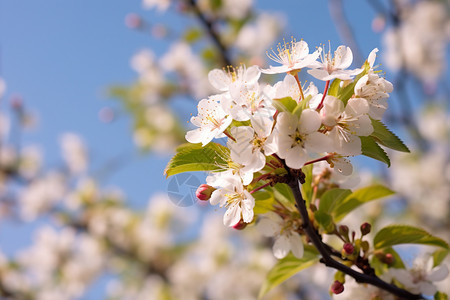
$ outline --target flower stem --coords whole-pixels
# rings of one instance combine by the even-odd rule
[[[330,153],[329,155],[327,155],[323,157],[310,161],[309,161],[304,164],[305,166],[311,164],[321,161],[326,160],[332,156]]]
[[[330,81],[328,81],[330,80],[326,81],[326,83],[323,95],[321,101],[316,110],[318,111],[323,107],[323,103],[329,88]]]
[[[252,194],[272,184],[271,180],[270,182],[268,182],[265,184],[254,189],[255,190],[250,191],[250,194]]]
[[[301,100],[304,100],[305,97],[304,96],[301,84],[299,80],[298,73],[295,75],[295,78],[297,82],[301,95]]]
[[[236,142],[236,139],[227,131],[229,130],[225,130],[224,133],[226,136],[235,142]]]

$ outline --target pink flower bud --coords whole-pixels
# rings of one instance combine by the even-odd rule
[[[344,290],[344,285],[340,282],[336,280],[331,286],[330,288],[331,292],[335,294],[339,294],[343,292]]]
[[[216,189],[206,184],[201,184],[196,191],[196,197],[200,200],[205,201],[209,200],[213,191]]]
[[[241,218],[241,220],[232,227],[237,230],[241,230],[245,229],[248,223],[244,222]]]
[[[387,264],[389,265],[393,264],[395,260],[394,256],[390,253],[386,253],[382,261]]]
[[[343,247],[343,249],[347,255],[349,255],[353,254],[354,250],[354,248],[353,244],[349,243],[345,243]]]
[[[371,229],[371,225],[368,223],[366,222],[362,224],[360,228],[361,232],[363,236],[368,234],[369,232],[370,234]]]

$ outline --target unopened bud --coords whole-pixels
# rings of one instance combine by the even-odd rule
[[[343,292],[344,290],[344,286],[341,282],[336,280],[331,286],[330,288],[331,292],[335,294],[339,294]]]
[[[241,230],[245,229],[248,223],[244,222],[241,218],[241,220],[232,227],[237,230]]]
[[[385,256],[384,256],[382,261],[386,264],[391,265],[393,264],[395,260],[394,256],[390,253],[386,253]]]
[[[206,184],[201,184],[196,191],[196,196],[199,200],[206,201],[210,199],[211,197],[212,191],[213,193],[216,189]]]
[[[353,254],[354,250],[354,248],[353,244],[349,243],[345,243],[343,247],[343,249],[345,253],[345,254],[349,255]]]
[[[349,230],[348,226],[344,225],[340,225],[339,228],[339,233],[342,235],[347,235],[349,231]]]
[[[368,223],[366,222],[362,224],[360,228],[361,232],[363,236],[368,234],[369,232],[370,234],[371,229],[371,225]]]

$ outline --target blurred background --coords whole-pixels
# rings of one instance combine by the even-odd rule
[[[268,242],[251,228],[241,231],[223,227],[221,210],[195,201],[195,189],[206,177],[196,173],[166,179],[163,172],[177,145],[183,143],[191,114],[196,114],[196,102],[215,92],[207,79],[208,70],[242,63],[267,67],[270,63],[265,53],[284,40],[304,39],[312,49],[322,45],[333,50],[342,44],[352,47],[355,67],[360,66],[374,47],[381,49],[376,62],[394,86],[385,122],[406,141],[412,153],[407,155],[391,154],[392,168],[364,160],[355,160],[361,182],[383,181],[398,193],[396,197],[367,207],[346,222],[356,225],[369,218],[376,225],[395,221],[420,225],[448,241],[450,237],[450,142],[448,50],[450,35],[449,2],[436,0],[298,1],[206,0],[178,0],[108,1],[107,6],[99,1],[6,1],[0,0],[0,293],[3,299],[256,299],[267,272],[275,262]],[[299,274],[267,294],[266,299],[327,299],[333,274],[318,266],[307,275]],[[422,251],[410,248],[405,255]]]

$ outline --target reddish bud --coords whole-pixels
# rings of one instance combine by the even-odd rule
[[[340,225],[339,228],[339,233],[342,235],[348,235],[349,231],[349,230],[348,226],[344,225]]]
[[[248,223],[246,223],[241,219],[240,221],[233,226],[233,228],[237,230],[241,230],[245,229]]]
[[[392,265],[393,264],[395,260],[394,256],[390,253],[386,253],[382,261],[385,263],[389,265]]]
[[[335,294],[339,294],[343,292],[344,290],[344,286],[341,282],[336,280],[331,286],[330,288],[331,292]]]
[[[343,247],[343,249],[345,253],[345,254],[349,255],[353,254],[354,250],[354,248],[353,244],[349,243],[345,243]]]
[[[206,184],[201,184],[196,191],[196,197],[200,200],[205,201],[209,200],[213,191],[216,189]]]
[[[368,234],[369,232],[370,234],[371,229],[371,225],[368,223],[366,222],[362,224],[360,228],[361,232],[363,236]]]

